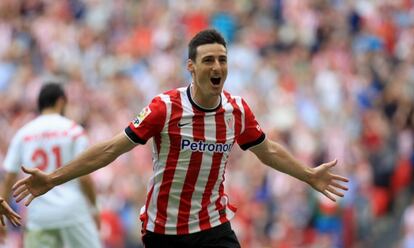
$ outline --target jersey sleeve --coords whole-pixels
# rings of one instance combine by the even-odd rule
[[[22,148],[21,150],[22,142],[19,134],[16,134],[12,139],[3,165],[6,172],[18,172],[22,164],[22,159],[21,161],[22,155]]]
[[[254,146],[259,144],[264,141],[265,137],[265,135],[250,108],[244,100],[242,100],[242,104],[244,109],[244,117],[245,127],[241,134],[237,137],[237,142],[241,148],[241,149],[246,150]]]
[[[165,104],[160,97],[155,97],[149,105],[142,109],[142,110],[129,124],[125,129],[125,133],[129,139],[135,143],[140,144],[144,144],[152,137],[161,132],[164,126],[166,117],[166,108]]]
[[[89,145],[89,140],[84,129],[80,126],[78,126],[75,131],[74,136],[73,134],[74,148],[74,154],[72,154],[76,157],[77,156],[85,150]]]

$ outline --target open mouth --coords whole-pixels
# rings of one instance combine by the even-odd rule
[[[221,78],[212,78],[210,79],[213,85],[219,85],[221,80]]]

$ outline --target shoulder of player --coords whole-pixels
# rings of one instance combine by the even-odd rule
[[[181,94],[185,92],[186,91],[186,87],[182,87],[174,89],[173,89],[166,91],[161,94],[158,95],[158,97],[162,98],[166,96],[170,97],[171,99],[175,98],[179,98]]]
[[[13,137],[13,140],[17,141],[19,140],[23,140],[28,137],[32,136],[37,133],[45,126],[47,122],[45,123],[43,116],[40,115],[35,118],[31,120],[29,120],[22,126],[17,130]]]
[[[41,116],[37,116],[36,118],[29,120],[22,125],[17,131],[15,135],[16,137],[24,135],[28,133],[34,133],[32,132],[38,128],[36,127],[43,125],[41,124],[42,120]]]
[[[169,90],[157,95],[157,96],[154,97],[151,103],[154,104],[164,104],[168,105],[170,103],[179,101],[186,89],[185,87],[181,87],[183,88],[178,88]]]
[[[240,102],[244,101],[244,100],[241,96],[235,95],[233,95],[229,92],[225,90],[223,90],[222,97],[224,101],[231,103]]]
[[[50,118],[43,120],[46,121],[50,121],[47,123],[54,126],[58,126],[58,129],[69,134],[70,135],[77,135],[84,132],[84,128],[79,124],[75,121],[65,116],[60,115],[56,115]]]
[[[64,129],[83,129],[83,127],[75,121],[65,116],[60,115],[56,115],[54,120],[55,120],[57,124],[58,124]]]

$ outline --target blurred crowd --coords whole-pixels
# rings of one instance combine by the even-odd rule
[[[86,128],[91,144],[104,140],[123,130],[139,111],[156,95],[171,88],[187,86],[192,80],[185,67],[188,40],[199,30],[212,26],[222,33],[228,42],[229,74],[224,88],[235,95],[244,96],[268,136],[288,147],[293,154],[311,167],[336,158],[340,161],[335,171],[351,179],[346,197],[333,204],[303,183],[263,166],[250,152],[243,152],[235,146],[226,174],[226,189],[231,202],[239,208],[232,224],[243,247],[414,247],[414,189],[413,184],[414,148],[414,0],[254,0],[134,0],[0,0],[0,157],[3,162],[11,138],[20,127],[36,116],[36,97],[42,82],[59,81],[65,84],[69,100],[67,116],[79,122]],[[111,165],[94,173],[102,219],[101,234],[107,248],[141,246],[138,210],[144,203],[147,181],[152,172],[150,145],[138,147],[118,159]],[[18,247],[20,229],[15,229],[9,237],[9,247]],[[24,214],[24,206],[14,204],[15,208]]]

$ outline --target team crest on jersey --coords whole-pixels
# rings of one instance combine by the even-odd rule
[[[226,119],[226,125],[228,129],[233,130],[234,126],[234,118],[232,117],[230,117]]]
[[[132,122],[135,128],[137,128],[140,124],[151,112],[150,108],[148,106],[144,108],[136,117]]]

